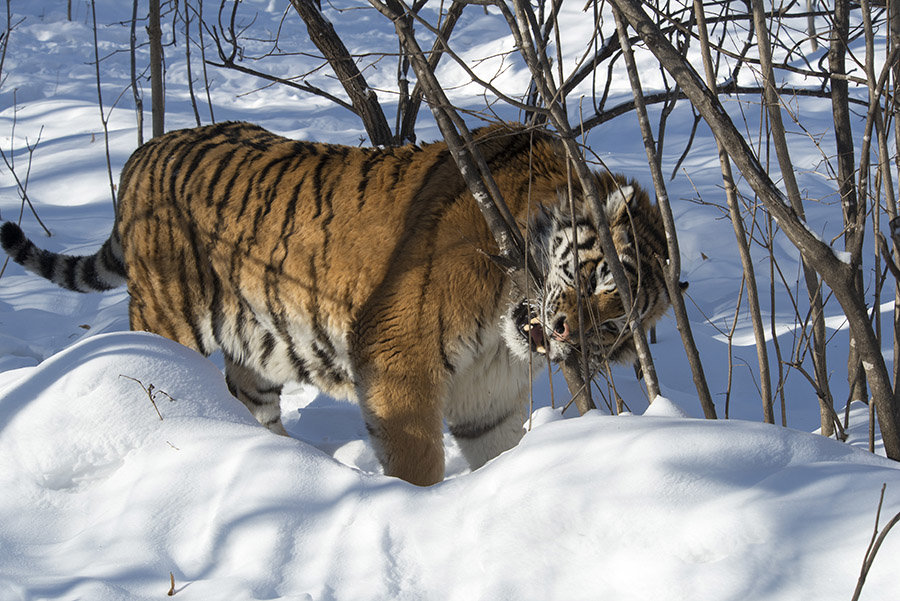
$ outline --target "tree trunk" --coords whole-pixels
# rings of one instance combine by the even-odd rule
[[[749,244],[744,226],[729,156],[722,143],[717,140],[720,166],[726,198],[742,265],[747,292],[748,306],[754,333],[759,369],[761,398],[764,422],[775,424],[771,383],[771,379],[765,333],[760,309],[758,289]],[[716,86],[715,74],[709,49],[708,36],[702,3],[695,1],[694,6],[700,36],[701,50],[706,78],[706,84],[710,90],[714,90]]]
[[[368,85],[346,47],[337,35],[332,25],[311,0],[291,0],[292,5],[306,24],[311,40],[323,54],[350,98],[354,110],[361,118],[373,145],[391,145],[393,140],[389,125],[375,93]]]
[[[848,84],[845,78],[833,77],[830,82],[838,171],[838,187],[840,194],[846,232],[845,237],[845,249],[855,248],[855,237],[863,235],[854,228],[858,217],[858,200],[854,183],[855,166],[853,136],[848,99]],[[836,75],[845,75],[846,40],[849,32],[849,18],[850,8],[848,0],[835,0],[834,17],[828,54],[829,70]],[[864,374],[860,361],[856,342],[851,334],[850,351],[848,358],[848,381],[850,389],[849,401],[867,401],[867,395]],[[858,294],[862,295],[862,273],[858,272],[853,275],[852,280]]]
[[[137,79],[136,58],[136,35],[138,8],[139,0],[133,0],[132,17],[130,35],[130,77],[137,124],[137,140],[138,146],[143,145],[143,104]]]
[[[164,134],[164,119],[165,107],[163,73],[163,56],[161,40],[160,7],[160,0],[150,0],[149,20],[148,31],[150,43],[151,96],[152,126],[152,136],[156,137]]]

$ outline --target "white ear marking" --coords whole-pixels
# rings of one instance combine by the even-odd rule
[[[633,185],[627,185],[623,186],[618,186],[607,196],[606,205],[607,214],[612,215],[616,214],[622,206],[630,203],[634,196],[635,191]]]

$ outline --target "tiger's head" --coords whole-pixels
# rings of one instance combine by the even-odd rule
[[[587,353],[591,370],[597,370],[607,361],[622,362],[634,359],[634,348],[628,322],[632,315],[640,315],[645,326],[652,324],[665,312],[669,302],[664,282],[663,265],[667,258],[666,240],[658,207],[650,203],[648,195],[635,184],[607,174],[597,174],[598,183],[616,249],[631,289],[633,305],[624,308],[599,240],[596,216],[590,204],[577,196],[574,201],[575,213],[573,218],[565,192],[558,194],[558,202],[544,206],[529,220],[528,237],[531,251],[544,275],[544,282],[540,289],[528,290],[517,284],[503,323],[505,343],[523,360],[538,353],[555,363],[562,363],[573,353]],[[581,348],[576,283],[580,284],[585,349]]]

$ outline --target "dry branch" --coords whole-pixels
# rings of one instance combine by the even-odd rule
[[[326,58],[348,95],[354,110],[361,118],[373,145],[388,145],[392,143],[392,136],[387,120],[374,91],[368,85],[346,47],[336,33],[333,26],[322,14],[320,9],[310,0],[291,0],[291,4],[306,24],[310,38]]]
[[[623,23],[620,16],[616,14],[616,23],[629,77],[633,92],[635,107],[637,113],[659,206],[666,232],[669,260],[668,265],[662,265],[670,301],[673,306],[678,328],[687,354],[697,392],[706,418],[713,419],[717,418],[715,407],[711,397],[699,353],[694,340],[685,306],[680,283],[680,252],[678,246],[674,219],[669,202],[661,167],[643,98],[642,88],[632,49]]]
[[[876,556],[885,538],[890,531],[900,520],[900,513],[896,514],[885,526],[879,533],[878,527],[884,499],[886,484],[882,486],[879,502],[876,513],[875,526],[873,534],[869,545],[866,551],[857,584],[852,597],[850,601],[858,601],[868,574],[874,562]]]

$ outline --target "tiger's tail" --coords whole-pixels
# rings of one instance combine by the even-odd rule
[[[121,244],[115,231],[94,255],[75,256],[52,252],[39,248],[28,238],[17,224],[12,222],[5,222],[0,229],[0,244],[13,260],[29,270],[67,289],[79,292],[92,292],[109,290],[126,284],[126,274],[123,260]]]

